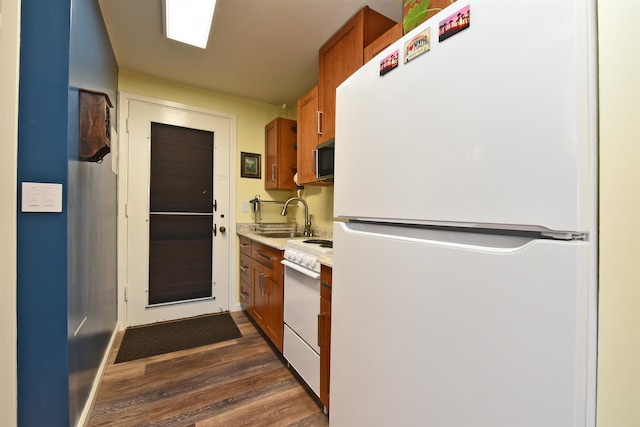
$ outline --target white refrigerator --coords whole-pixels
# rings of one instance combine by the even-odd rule
[[[438,427],[595,426],[597,261],[597,132],[595,0],[471,0],[457,1],[380,53],[337,88],[335,152],[334,238],[330,403],[330,426],[421,426]]]

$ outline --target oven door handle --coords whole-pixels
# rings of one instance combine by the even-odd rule
[[[290,261],[285,259],[280,262],[285,266],[293,269],[305,275],[314,279],[319,279],[320,277],[320,273],[314,271],[301,266]]]

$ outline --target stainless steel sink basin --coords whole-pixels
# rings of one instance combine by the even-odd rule
[[[260,234],[264,237],[277,238],[290,238],[301,237],[304,235],[300,232],[282,232],[278,233],[262,233]]]

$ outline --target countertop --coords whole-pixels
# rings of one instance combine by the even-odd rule
[[[243,223],[241,224],[237,224],[236,231],[238,235],[246,237],[252,240],[274,248],[280,250],[284,250],[287,240],[305,240],[310,238],[308,236],[296,237],[274,238],[270,237],[267,235],[255,231],[255,224],[249,224]],[[320,264],[331,267],[333,266],[333,254],[327,254],[319,257]],[[330,231],[319,229],[313,229],[313,236],[316,237],[331,239],[332,237]]]

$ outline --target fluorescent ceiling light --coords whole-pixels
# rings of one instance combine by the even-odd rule
[[[205,49],[208,41],[216,0],[165,0],[165,26],[166,36],[171,39]]]

